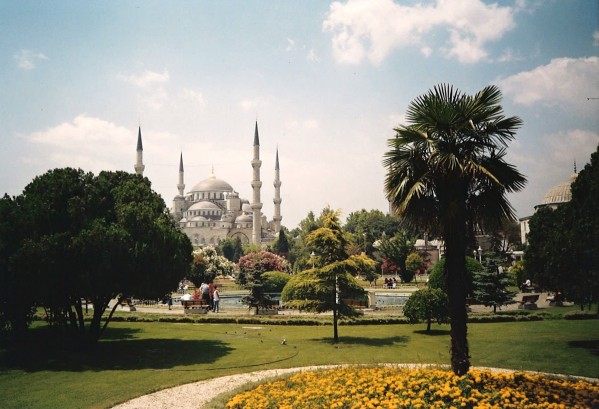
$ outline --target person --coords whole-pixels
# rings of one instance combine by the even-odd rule
[[[167,302],[169,311],[170,310],[172,309],[173,302],[172,297],[169,293],[167,296]]]
[[[213,297],[213,312],[218,313],[219,311],[220,292],[217,286],[214,288]]]
[[[210,308],[213,309],[213,295],[215,287],[213,280],[212,279],[209,283],[209,296]]]
[[[200,287],[201,298],[207,303],[209,303],[210,302],[209,287],[205,282],[203,282]]]

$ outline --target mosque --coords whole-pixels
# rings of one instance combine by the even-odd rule
[[[274,215],[272,220],[268,221],[261,211],[262,205],[260,194],[262,183],[260,179],[260,170],[262,163],[260,159],[260,148],[258,126],[256,121],[254,137],[252,166],[253,176],[251,184],[253,193],[252,201],[240,197],[230,184],[214,176],[214,168],[207,179],[201,180],[185,193],[183,157],[181,152],[179,164],[179,172],[177,188],[178,193],[174,198],[172,203],[171,214],[178,226],[189,238],[195,247],[216,246],[222,239],[239,237],[243,243],[250,243],[262,245],[272,242],[280,231],[282,218],[281,213],[280,179],[278,149],[276,153],[275,165],[274,194]],[[141,130],[139,127],[137,145],[137,159],[134,168],[136,173],[143,176],[144,167],[143,160],[143,150]]]
[[[535,211],[544,207],[548,207],[554,210],[562,204],[570,201],[572,197],[571,186],[577,178],[576,163],[574,163],[574,172],[567,181],[562,182],[549,189],[544,196],[540,204],[534,206]],[[532,216],[528,216],[519,219],[521,234],[521,244],[528,244],[527,236],[530,231],[529,222]]]

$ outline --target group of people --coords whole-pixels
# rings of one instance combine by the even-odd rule
[[[390,277],[392,278],[385,278],[384,282],[384,286],[389,289],[395,289],[397,286],[397,279],[394,277]]]
[[[196,296],[200,297],[207,302],[210,306],[211,311],[217,313],[219,312],[220,295],[220,291],[216,285],[211,280],[210,283],[202,283],[199,289],[199,294]],[[194,296],[195,299],[195,293]]]

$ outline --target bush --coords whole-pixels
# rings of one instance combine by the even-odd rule
[[[291,275],[285,272],[279,271],[270,271],[262,274],[261,276],[263,280],[264,284],[264,291],[267,293],[280,293],[290,279]]]
[[[569,320],[580,320],[595,319],[599,319],[599,314],[591,312],[575,311],[571,312],[570,312],[563,315],[563,318]]]

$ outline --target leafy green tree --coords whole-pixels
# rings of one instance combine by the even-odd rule
[[[422,272],[425,268],[425,262],[423,258],[420,254],[413,252],[409,254],[408,255],[406,259],[406,269],[414,271],[418,270]]]
[[[30,287],[35,278],[27,276],[13,266],[10,266],[13,255],[18,251],[24,232],[23,223],[25,216],[16,200],[6,195],[0,199],[0,284],[0,332],[11,332],[15,335],[23,336],[32,320],[35,309],[30,296]]]
[[[381,237],[385,236],[393,237],[398,233],[403,231],[400,221],[396,218],[385,214],[379,210],[372,210],[368,211],[362,208],[362,210],[350,213],[343,228],[346,231],[353,234],[356,245],[370,257],[373,257],[373,252],[377,249],[374,245]]]
[[[364,296],[365,292],[353,276],[375,267],[375,262],[364,256],[349,256],[346,251],[347,240],[339,222],[339,212],[323,212],[321,219],[323,227],[314,230],[307,236],[306,240],[309,247],[315,254],[315,267],[300,273],[293,277],[285,287],[282,294],[282,299],[285,304],[297,309],[318,312],[333,311],[333,341],[338,343],[338,319],[342,317],[355,316],[358,312],[353,307],[345,303],[344,300]]]
[[[264,289],[266,293],[281,293],[286,284],[288,283],[292,276],[289,273],[280,271],[270,271],[268,272],[262,273],[261,277],[264,281]]]
[[[474,273],[474,298],[479,302],[486,306],[492,306],[495,314],[498,307],[515,303],[514,298],[516,293],[509,290],[510,286],[514,285],[514,281],[509,277],[508,273],[501,268],[499,261],[494,259],[488,259],[483,262],[484,270]]]
[[[237,236],[233,237],[229,237],[225,239],[220,241],[218,246],[219,250],[225,258],[234,263],[238,262],[240,257],[243,256],[243,248],[242,243],[240,237]]]
[[[436,265],[429,271],[429,277],[428,286],[432,288],[437,288],[442,289],[446,294],[448,290],[447,279],[447,270],[445,267],[446,260],[442,257]],[[466,282],[465,285],[466,293],[468,297],[472,296],[474,288],[473,289],[474,274],[484,269],[484,267],[475,259],[471,257],[466,257],[466,269],[465,278]]]
[[[513,265],[509,267],[508,272],[512,276],[512,280],[519,286],[520,286],[525,282],[526,278],[526,274],[525,270],[524,261],[520,260],[516,261]]]
[[[573,224],[571,232],[574,257],[573,269],[575,274],[571,291],[572,299],[583,307],[585,303],[590,307],[592,303],[597,303],[597,311],[599,315],[599,206],[599,155],[599,144],[596,151],[591,156],[590,161],[578,175],[571,187],[572,193],[572,199],[569,204],[573,215]]]
[[[10,259],[8,268],[16,276],[29,278],[30,290],[28,300],[34,305],[44,306],[55,324],[74,329],[81,340],[93,342],[98,340],[120,302],[126,298],[157,298],[176,287],[178,282],[188,273],[192,247],[187,237],[176,228],[161,197],[152,190],[149,179],[123,172],[101,172],[98,176],[78,170],[68,168],[53,170],[35,178],[16,199],[21,215],[27,215],[22,226],[24,233]],[[87,327],[83,317],[82,300],[89,300],[93,305],[93,316]],[[117,299],[106,319],[104,313],[113,299]]]
[[[381,239],[377,241],[377,248],[383,258],[387,260],[386,265],[390,266],[392,271],[394,271],[393,265],[395,265],[400,276],[403,282],[411,282],[414,276],[414,272],[406,267],[406,259],[409,253],[413,251],[414,247],[414,240],[409,238],[404,231],[400,231],[394,236],[390,238],[383,236]]]
[[[432,320],[440,324],[449,322],[448,301],[446,293],[437,288],[424,288],[413,293],[409,298],[403,308],[403,313],[410,323],[418,323],[424,321],[427,323],[426,333],[430,333]]]
[[[539,287],[548,290],[567,298],[570,284],[573,280],[572,268],[575,264],[575,254],[571,251],[573,242],[570,235],[572,228],[572,215],[568,206],[565,204],[554,210],[548,207],[538,209],[529,221],[528,245],[525,250],[524,261],[526,271],[533,283]]]
[[[470,366],[467,329],[465,258],[467,247],[468,226],[479,225],[486,231],[495,231],[503,218],[514,220],[516,216],[505,194],[521,190],[527,180],[513,166],[505,162],[505,148],[523,122],[517,117],[505,117],[500,103],[502,94],[496,86],[488,86],[473,95],[463,94],[449,85],[443,84],[435,87],[426,94],[418,97],[408,105],[406,117],[409,124],[396,127],[396,136],[388,141],[390,150],[385,154],[384,165],[388,171],[385,180],[386,195],[395,213],[414,226],[442,236],[445,244],[449,305],[451,320],[451,363],[454,373],[461,375],[466,374]]]

